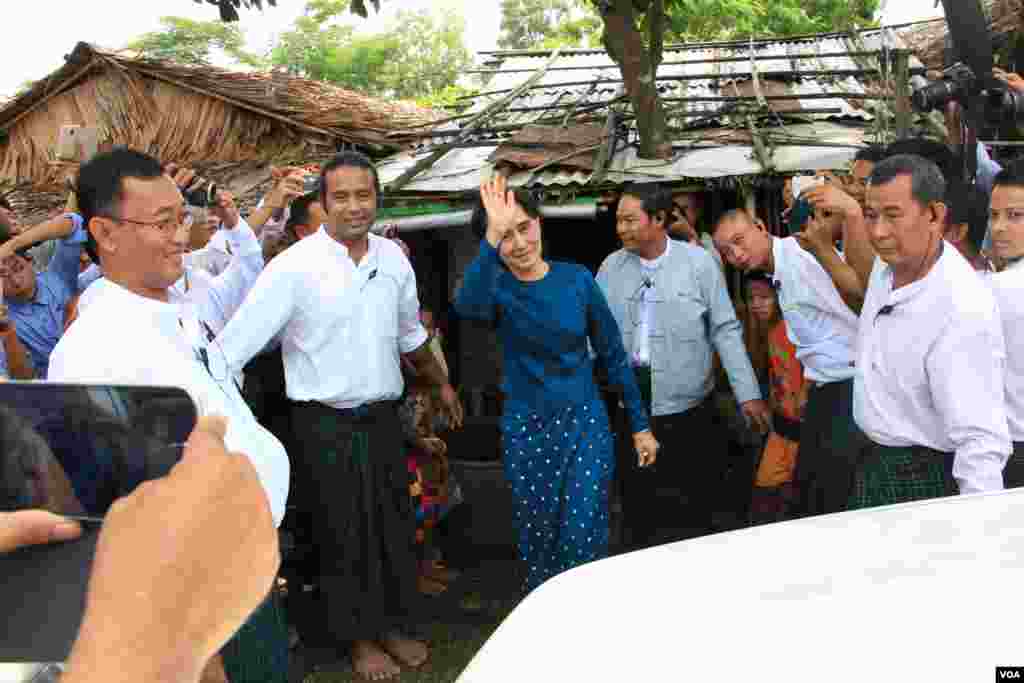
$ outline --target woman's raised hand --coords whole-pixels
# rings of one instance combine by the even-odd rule
[[[508,233],[515,228],[517,206],[512,192],[508,190],[506,177],[496,173],[491,179],[482,183],[480,189],[481,199],[487,214],[487,229],[485,237],[489,244],[496,248]]]

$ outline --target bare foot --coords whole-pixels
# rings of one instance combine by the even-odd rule
[[[354,671],[364,679],[372,681],[389,680],[399,675],[401,670],[389,654],[370,641],[354,641],[352,648],[352,660]]]
[[[429,654],[426,644],[422,642],[408,638],[396,632],[387,633],[382,639],[381,644],[385,650],[393,656],[401,663],[410,668],[417,668],[421,666],[427,661]]]
[[[446,591],[447,587],[444,583],[429,576],[420,575],[417,580],[418,589],[421,594],[429,596],[436,596],[440,595]]]

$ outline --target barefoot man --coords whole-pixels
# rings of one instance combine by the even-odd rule
[[[217,340],[234,370],[240,370],[279,333],[297,447],[293,467],[302,496],[295,502],[312,522],[312,536],[319,554],[319,624],[310,629],[306,641],[326,633],[329,646],[350,646],[354,669],[367,680],[389,680],[400,673],[400,666],[418,667],[427,660],[427,645],[408,637],[402,629],[408,625],[416,595],[415,521],[408,491],[409,482],[396,403],[404,391],[400,358],[409,360],[423,379],[439,388],[441,400],[456,427],[462,422],[458,398],[431,351],[427,334],[420,321],[416,278],[409,261],[395,242],[369,233],[376,218],[380,187],[375,167],[363,154],[344,151],[323,167],[319,195],[328,220],[320,229],[276,257],[261,274],[248,297]]]

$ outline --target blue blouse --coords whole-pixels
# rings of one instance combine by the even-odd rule
[[[460,316],[487,321],[497,321],[503,348],[505,375],[502,388],[506,396],[506,412],[517,409],[549,416],[570,403],[578,405],[602,398],[595,383],[588,341],[607,369],[611,383],[623,389],[625,406],[634,433],[649,430],[649,420],[616,322],[602,293],[590,272],[580,265],[551,261],[548,275],[536,282],[523,282],[514,277],[501,263],[497,250],[484,239],[477,256],[467,269],[454,305]]]

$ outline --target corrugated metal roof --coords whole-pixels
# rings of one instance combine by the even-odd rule
[[[636,147],[620,148],[610,163],[605,178],[606,182],[617,184],[658,180],[665,181],[758,174],[764,172],[750,144],[718,144],[700,143],[692,148],[679,150],[671,161],[638,159]],[[828,122],[789,125],[769,140],[776,140],[770,147],[773,168],[780,173],[845,168],[864,140],[865,129],[855,126],[846,126]],[[492,171],[494,165],[485,160],[497,147],[454,148],[404,188],[403,192],[441,192],[458,193],[474,191]],[[536,172],[528,169],[514,173],[508,178],[513,186],[577,187],[587,185],[591,177],[591,172],[553,167]],[[377,165],[381,183],[388,184],[426,155],[405,153],[391,158]],[[787,145],[785,140],[805,142],[806,146]]]
[[[893,30],[878,29],[853,35],[832,34],[748,43],[711,43],[666,47],[658,74],[658,87],[669,114],[672,141],[691,145],[669,161],[638,159],[635,146],[619,145],[604,177],[607,183],[660,179],[667,181],[737,175],[844,168],[862,142],[874,117],[863,99],[841,95],[882,95],[879,54],[907,47]],[[490,117],[480,133],[469,138],[481,147],[454,149],[403,188],[403,192],[465,192],[475,189],[493,167],[485,160],[514,129],[546,117],[545,125],[581,125],[581,111],[590,106],[600,122],[608,108],[601,106],[623,95],[620,70],[602,50],[579,50],[561,55],[537,86],[510,102],[504,110]],[[549,60],[549,52],[496,55],[485,60],[497,70],[484,88],[489,94],[478,97],[466,114],[478,112],[516,88]],[[716,98],[752,95],[798,96],[793,99],[770,100],[771,111],[759,110],[758,134],[771,151],[770,169],[763,167],[755,155],[745,117],[731,116],[728,108],[738,104]],[[522,170],[509,177],[513,184],[571,188],[588,184],[592,176],[588,170],[544,166],[540,171]],[[381,179],[387,184],[423,156],[404,154],[381,165]],[[449,123],[436,130],[435,143],[450,137],[459,124]],[[910,68],[921,69],[923,64],[911,55]],[[753,88],[752,70],[758,74],[759,89]],[[712,98],[704,101],[681,101],[677,98]],[[680,132],[687,122],[703,124]],[[755,99],[739,104],[749,110]]]
[[[728,43],[718,47],[706,45],[694,48],[672,47],[666,49],[658,78],[682,78],[686,80],[659,80],[659,90],[664,98],[688,97],[693,98],[731,96],[737,94],[729,87],[733,82],[750,80],[752,55],[758,74],[785,73],[789,95],[818,95],[835,92],[863,95],[868,93],[864,80],[853,75],[828,76],[812,73],[822,71],[848,71],[876,68],[879,60],[865,57],[835,55],[846,51],[855,53],[907,48],[895,31],[882,29],[859,34],[858,38],[828,36],[818,39],[784,40],[743,45]],[[621,93],[620,73],[612,60],[604,53],[570,54],[559,57],[555,66],[573,69],[549,71],[543,77],[541,87],[529,91],[509,105],[510,109],[575,104],[577,108],[612,100]],[[547,55],[494,57],[500,65],[486,87],[486,91],[510,90],[521,84],[530,72],[541,67],[549,59]],[[814,113],[806,115],[815,120],[840,119],[870,120],[873,116],[857,102],[839,98],[797,100],[802,110],[840,109],[840,113]],[[717,115],[723,106],[722,102],[668,102],[668,109],[690,114]],[[524,123],[551,114],[544,111],[510,111],[491,120],[492,124]],[[480,111],[503,95],[478,97],[469,112]],[[694,118],[670,118],[670,126],[680,126]],[[920,61],[911,56],[911,68],[922,68]],[[743,61],[708,61],[739,58]],[[802,77],[800,72],[813,72]]]

